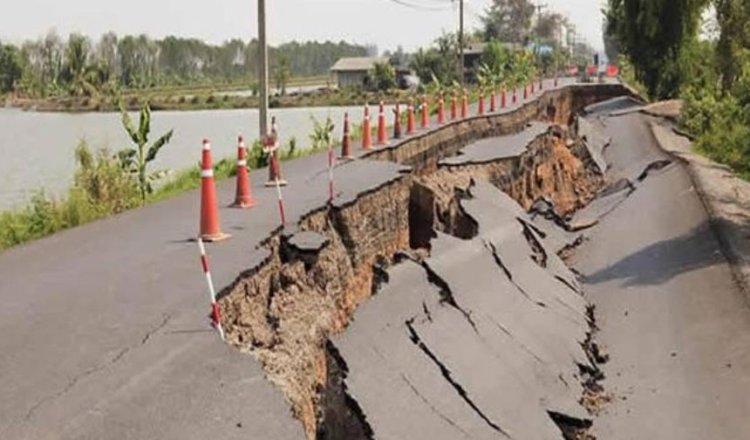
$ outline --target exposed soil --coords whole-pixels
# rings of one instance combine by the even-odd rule
[[[309,439],[371,438],[372,433],[357,406],[347,395],[343,381],[347,367],[327,341],[330,336],[343,331],[351,320],[357,306],[374,294],[386,268],[405,253],[417,256],[427,252],[435,229],[468,238],[476,234],[477,226],[472,219],[462,213],[459,202],[474,179],[486,179],[509,194],[526,210],[539,198],[548,197],[562,215],[571,213],[591,200],[603,183],[602,178],[584,165],[589,161],[579,143],[565,138],[566,128],[537,138],[521,157],[474,165],[423,168],[412,174],[406,174],[360,197],[348,206],[332,207],[310,214],[299,223],[299,231],[315,231],[328,241],[311,259],[289,250],[288,245],[279,233],[268,240],[269,259],[260,266],[243,275],[220,300],[228,342],[259,359],[270,381],[280,388],[290,402],[294,416],[301,420]],[[580,438],[583,427],[575,427],[566,438]],[[584,397],[584,403],[601,397]],[[556,119],[564,116],[555,111]]]

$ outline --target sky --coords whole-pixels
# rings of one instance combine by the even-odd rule
[[[54,29],[63,36],[76,31],[95,38],[110,30],[120,34],[145,34],[154,37],[173,35],[199,38],[216,44],[235,37],[247,40],[257,36],[256,0],[129,0],[125,2],[113,2],[105,0],[23,0],[15,2],[0,15],[0,39],[17,43],[26,39],[35,39]],[[379,50],[393,49],[400,45],[409,50],[428,45],[443,32],[455,30],[458,23],[458,15],[453,0],[267,0],[268,35],[271,45],[294,40],[344,40],[361,44],[376,44]],[[588,43],[596,48],[603,47],[601,34],[602,22],[600,9],[605,0],[542,0],[547,6],[547,10],[555,10],[568,16]],[[492,0],[466,0],[466,21],[468,29],[479,27],[479,16]],[[407,7],[397,2],[423,5],[421,9]]]

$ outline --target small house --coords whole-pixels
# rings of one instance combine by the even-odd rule
[[[382,57],[352,57],[348,58],[340,58],[330,70],[338,87],[340,88],[353,87],[362,87],[366,85],[369,72],[374,68],[375,64],[388,62],[388,58]]]

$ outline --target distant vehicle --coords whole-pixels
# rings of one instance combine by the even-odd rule
[[[408,74],[410,75],[404,75],[399,78],[399,82],[398,86],[402,89],[415,89],[422,83],[417,75]]]

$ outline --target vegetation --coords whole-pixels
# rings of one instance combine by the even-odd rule
[[[416,74],[423,83],[427,84],[435,79],[442,83],[451,83],[459,79],[458,72],[458,44],[455,35],[451,34],[445,34],[436,40],[434,46],[427,49],[420,48],[414,55],[410,63],[410,68],[414,70]]]
[[[529,51],[512,51],[506,47],[496,42],[486,45],[481,58],[481,64],[478,71],[478,79],[481,87],[485,88],[492,87],[496,88],[504,83],[509,87],[513,87],[527,82],[536,76],[538,67],[534,62],[534,55]]]
[[[493,0],[482,18],[484,37],[487,41],[497,40],[509,43],[526,44],[529,40],[531,28],[532,18],[535,12],[535,6],[530,0]]]
[[[330,118],[328,118],[323,122],[318,121],[316,118],[312,117],[313,124],[314,126],[313,131],[310,135],[310,139],[312,142],[312,148],[316,151],[321,151],[326,149],[334,144],[333,135],[334,125]]]
[[[17,48],[11,45],[4,45],[0,41],[0,94],[2,94],[12,90],[15,83],[21,79],[23,73],[23,69],[20,54]]]
[[[390,62],[384,62],[382,63],[375,63],[372,70],[368,74],[368,82],[372,89],[380,91],[387,91],[396,87],[396,70]]]
[[[614,52],[623,53],[620,57],[624,74],[642,82],[648,95],[656,99],[679,97],[684,99],[680,121],[681,128],[695,137],[695,147],[709,157],[730,166],[742,176],[750,179],[750,29],[746,25],[750,20],[750,5],[744,0],[683,0],[677,1],[609,0],[607,33]],[[715,16],[719,32],[718,39],[699,35],[700,18],[707,14]]]
[[[173,134],[173,129],[159,137],[156,141],[149,145],[149,137],[151,126],[151,111],[149,105],[145,104],[140,111],[139,126],[136,128],[126,110],[122,109],[121,114],[123,126],[137,148],[129,148],[118,152],[118,157],[124,170],[134,176],[141,195],[141,202],[145,206],[147,194],[154,192],[152,183],[163,177],[165,173],[161,171],[147,173],[148,164],[155,160],[160,150],[169,143]]]
[[[138,191],[132,180],[122,168],[117,158],[103,150],[94,155],[85,143],[81,143],[76,149],[77,168],[73,184],[65,198],[58,200],[47,195],[41,191],[33,196],[28,207],[14,212],[5,212],[0,214],[0,250],[49,235],[60,230],[70,228],[130,209],[138,205]]]
[[[658,99],[678,97],[681,84],[689,78],[686,68],[691,61],[688,57],[687,48],[696,42],[702,13],[708,0],[610,0],[606,18],[608,26],[606,31],[617,40],[620,52],[627,54],[635,69],[636,78],[644,83],[650,95]]]
[[[56,198],[40,191],[35,194],[26,208],[0,213],[0,251],[18,245],[47,236],[59,231],[71,228],[142,206],[144,193],[140,184],[140,173],[134,173],[122,151],[114,154],[105,149],[93,153],[85,142],[81,142],[75,150],[76,170],[73,184],[64,197]],[[153,191],[146,193],[145,203],[153,203],[199,188],[201,166],[197,164],[191,168],[179,171],[167,178],[165,173],[159,173],[160,181],[148,181],[147,185],[153,185]],[[291,138],[279,155],[280,160],[285,161],[316,153],[327,148],[327,142],[333,141],[331,137],[332,124],[329,119],[324,125],[317,123],[313,133],[328,133],[325,145],[319,142],[310,149],[298,150],[296,139]],[[257,169],[267,166],[267,156],[263,152],[261,143],[257,140],[248,150],[248,168]],[[236,160],[224,158],[214,164],[214,177],[218,180],[236,176]],[[146,149],[144,144],[145,159],[153,149]]]
[[[281,56],[274,67],[273,72],[275,84],[278,91],[281,96],[286,95],[286,88],[288,84],[291,74],[289,63],[289,59],[285,56]]]
[[[0,93],[12,93],[17,97],[36,98],[82,96],[94,97],[115,95],[126,90],[150,90],[158,87],[214,84],[251,83],[257,70],[257,39],[246,42],[237,39],[228,41],[221,45],[210,45],[199,40],[170,36],[160,40],[153,40],[144,35],[119,37],[113,33],[104,34],[96,43],[79,34],[73,34],[65,41],[52,30],[43,39],[25,42],[19,46],[0,45]],[[341,42],[292,42],[269,48],[269,56],[275,71],[275,77],[283,86],[290,77],[324,75],[336,60],[344,56],[365,56],[369,48]]]
[[[15,100],[35,100],[32,105],[41,109],[100,110],[121,108],[123,124],[135,146],[113,154],[105,150],[94,153],[83,143],[76,151],[77,169],[73,185],[63,198],[53,198],[43,192],[37,193],[26,208],[0,214],[0,250],[65,229],[163,199],[200,186],[200,170],[198,165],[165,178],[164,172],[150,172],[149,165],[171,138],[171,131],[149,142],[151,109],[242,108],[254,105],[256,97],[224,96],[227,91],[248,88],[257,66],[257,41],[231,40],[217,47],[197,40],[172,37],[154,41],[143,35],[120,37],[110,32],[95,42],[75,33],[64,42],[54,31],[43,38],[17,46],[0,44],[0,94],[7,94]],[[270,50],[273,80],[280,94],[271,101],[274,106],[301,105],[345,105],[381,101],[404,101],[410,92],[396,90],[396,66],[410,65],[432,94],[457,89],[461,73],[458,58],[458,42],[455,34],[444,34],[433,45],[410,55],[400,49],[387,55],[390,62],[374,66],[370,80],[374,90],[325,91],[297,97],[285,96],[287,87],[296,81],[294,77],[327,74],[329,68],[339,57],[367,55],[371,48],[343,43],[288,43]],[[467,41],[489,42],[481,59],[478,78],[485,87],[497,87],[503,82],[513,85],[532,79],[540,69],[556,68],[568,61],[559,50],[557,38],[564,19],[556,13],[545,14],[532,29],[527,0],[494,0],[485,18],[483,30],[467,36]],[[334,143],[332,121],[316,121],[311,137],[313,148],[300,151],[292,138],[279,155],[282,161],[323,150]],[[266,166],[268,158],[258,141],[248,150],[248,167],[255,168]],[[235,160],[221,160],[214,166],[214,175],[219,179],[232,176],[236,171]],[[542,56],[536,48],[524,47],[532,39],[555,48],[551,55]],[[140,119],[137,127],[124,109],[140,109]],[[361,126],[353,125],[353,137],[361,136]],[[578,45],[574,50],[580,55],[588,48]],[[476,99],[477,91],[471,90],[471,97]]]

